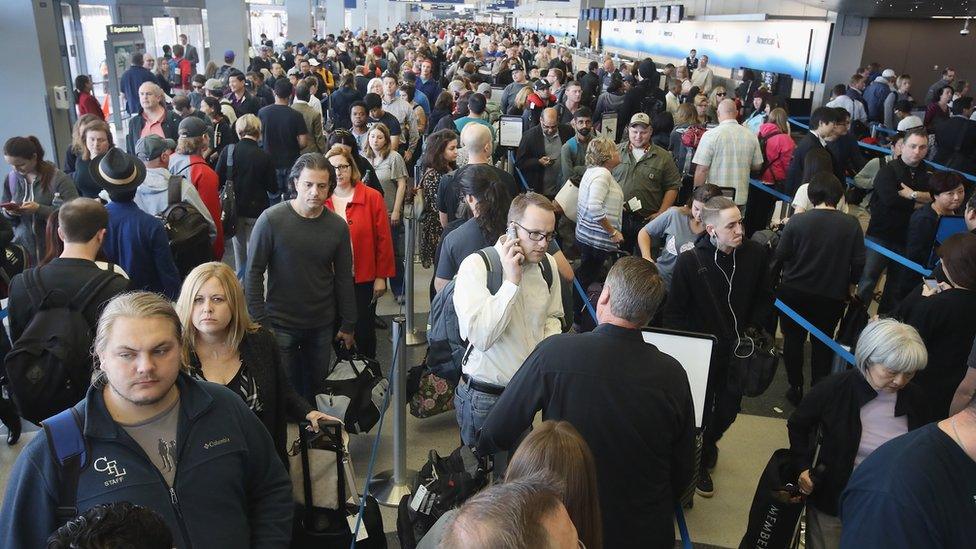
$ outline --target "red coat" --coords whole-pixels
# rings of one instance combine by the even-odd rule
[[[352,247],[355,284],[368,282],[381,278],[387,278],[395,276],[395,263],[390,224],[383,196],[377,191],[360,182],[355,185],[353,197],[346,207],[346,218],[349,228]],[[331,197],[324,203],[329,210],[336,211]]]
[[[174,58],[174,64],[176,69],[179,70],[179,84],[173,86],[173,87],[183,89],[185,90],[190,88],[190,82],[192,75],[192,64],[185,58]]]
[[[91,93],[81,93],[77,99],[77,109],[79,117],[88,114],[92,114],[103,120],[105,119],[102,109],[98,102]]]
[[[217,175],[201,156],[196,155],[189,157],[190,165],[188,171],[188,179],[197,191],[213,219],[216,227],[216,238],[213,244],[214,261],[220,261],[224,252],[224,239],[221,219],[222,211],[219,195],[219,179]]]

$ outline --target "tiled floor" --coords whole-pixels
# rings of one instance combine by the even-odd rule
[[[742,414],[720,443],[721,453],[714,475],[716,494],[712,499],[697,498],[693,509],[685,511],[691,538],[696,546],[737,547],[746,525],[746,519],[757,480],[772,451],[787,445],[785,420],[792,408],[782,397],[786,386],[785,374],[781,369],[775,382],[763,397],[744,400]],[[407,466],[415,470],[424,463],[429,449],[435,449],[444,456],[459,445],[457,426],[452,412],[435,417],[421,420],[406,414]],[[372,434],[351,436],[350,451],[361,490],[374,441]],[[375,466],[376,472],[392,468],[392,430],[393,414],[391,410],[386,418]],[[18,445],[9,448],[0,441],[0,486],[6,486],[10,468],[19,451],[33,434],[26,433]],[[391,348],[388,329],[380,332],[378,356],[388,372]],[[402,309],[388,296],[384,296],[378,307],[379,314],[388,320]],[[416,285],[417,295],[426,296],[430,273],[418,267]],[[396,532],[396,509],[383,508],[384,525],[387,532]],[[423,356],[424,346],[409,347],[406,355],[408,367],[419,363]],[[424,327],[428,305],[425,299],[418,299],[418,326]],[[397,547],[394,539],[390,547]]]

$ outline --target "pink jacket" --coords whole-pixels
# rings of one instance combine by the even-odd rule
[[[760,179],[765,182],[770,183],[780,182],[786,179],[788,169],[790,165],[795,147],[795,143],[789,134],[783,134],[774,123],[764,123],[760,126],[758,136],[761,140],[768,137],[765,146],[765,155],[768,167],[761,175]]]

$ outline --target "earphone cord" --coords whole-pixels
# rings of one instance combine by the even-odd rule
[[[748,358],[754,354],[755,344],[752,338],[747,336],[740,336],[738,329],[737,318],[731,303],[732,283],[736,268],[736,255],[734,249],[732,255],[733,263],[731,276],[727,275],[724,270],[717,264],[717,258],[718,248],[716,247],[713,260],[717,268],[726,280],[728,285],[727,302],[729,309],[733,319],[733,327],[734,333],[737,338],[736,344],[733,350],[733,355],[737,358],[743,359]],[[748,343],[748,353],[741,355],[740,350],[744,343]]]

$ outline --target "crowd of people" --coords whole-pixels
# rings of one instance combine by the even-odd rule
[[[443,517],[422,543],[447,548],[673,547],[673,508],[696,495],[712,498],[721,439],[742,409],[741,366],[764,335],[780,332],[793,412],[788,423],[793,478],[805,503],[808,547],[964,547],[972,542],[976,512],[976,200],[970,180],[926,161],[973,174],[976,163],[973,100],[951,68],[924,95],[924,120],[915,115],[910,76],[872,64],[835,89],[829,102],[811,113],[808,132],[792,133],[785,99],[747,70],[737,83],[720,78],[694,49],[679,67],[647,59],[579,61],[551,36],[498,25],[436,21],[356,34],[348,31],[303,43],[258,43],[244,72],[233,50],[198,73],[199,56],[184,38],[158,58],[136,51],[120,81],[129,118],[125,135],[112,135],[85,76],[76,80],[78,111],[71,150],[59,165],[33,136],[9,138],[2,151],[11,169],[0,194],[0,234],[30,267],[9,281],[9,358],[49,351],[36,335],[46,310],[71,307],[89,327],[82,356],[91,377],[59,411],[77,419],[88,461],[67,501],[62,466],[41,434],[27,444],[11,471],[0,515],[0,546],[15,548],[75,547],[86,528],[123,540],[119,523],[136,525],[161,547],[288,547],[294,507],[285,454],[285,423],[334,419],[313,408],[332,366],[334,345],[377,356],[377,302],[387,291],[404,300],[405,219],[416,219],[419,261],[434,270],[428,297],[434,301],[453,284],[449,304],[466,347],[452,396],[461,442],[492,463],[495,483]],[[677,360],[643,341],[646,326],[706,334],[715,338],[701,425],[696,417],[688,375]],[[808,327],[833,335],[846,310],[877,301],[880,315],[852,339],[855,367],[834,373],[835,354]],[[521,116],[523,134],[508,166],[495,125],[501,115]],[[882,127],[893,154],[867,161],[857,143]],[[13,445],[21,434],[18,409],[0,399],[0,415]],[[793,197],[789,215],[773,220],[777,199],[762,187]],[[966,230],[944,238],[940,220],[960,217]],[[932,269],[924,280],[899,257]],[[870,211],[866,228],[851,213],[856,206]],[[807,321],[778,312],[776,298]],[[609,114],[616,114],[616,133],[604,130]]]

